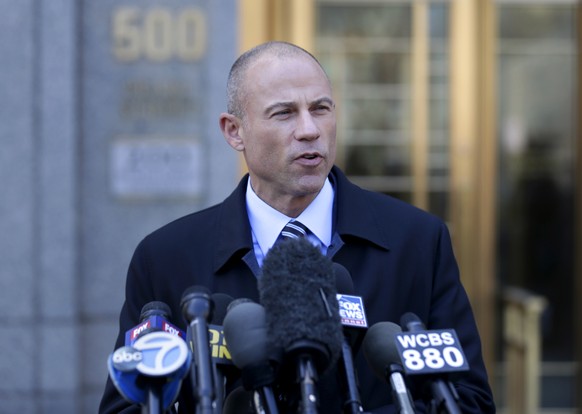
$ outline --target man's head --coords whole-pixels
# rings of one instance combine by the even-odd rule
[[[239,57],[232,66],[229,75],[227,83],[227,112],[240,118],[244,118],[245,84],[244,78],[249,67],[261,57],[268,54],[276,58],[282,59],[295,56],[309,56],[321,67],[319,61],[310,53],[304,49],[296,45],[286,42],[273,41],[261,44],[247,51],[241,55]]]
[[[294,45],[283,42],[270,42],[258,46],[242,55],[232,67],[227,85],[228,101],[228,112],[220,115],[220,127],[228,143],[236,150],[243,152],[249,171],[253,188],[259,197],[276,209],[290,216],[296,216],[313,200],[320,190],[335,160],[336,128],[335,107],[329,80],[318,61],[306,51]]]

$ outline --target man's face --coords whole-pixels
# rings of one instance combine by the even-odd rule
[[[247,70],[243,99],[244,117],[239,132],[254,191],[266,202],[276,208],[278,203],[304,198],[313,199],[321,188],[335,160],[336,150],[336,123],[335,108],[328,79],[317,63],[307,56],[298,55],[280,59],[265,56]]]

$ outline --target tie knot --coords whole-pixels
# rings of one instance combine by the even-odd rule
[[[300,238],[305,236],[309,230],[305,225],[298,221],[294,220],[295,221],[289,221],[285,226],[281,232],[281,238]]]

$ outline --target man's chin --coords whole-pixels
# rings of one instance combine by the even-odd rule
[[[306,196],[316,194],[321,190],[326,180],[327,176],[322,177],[320,176],[304,176],[299,178],[296,184],[296,188],[298,189],[298,193]]]

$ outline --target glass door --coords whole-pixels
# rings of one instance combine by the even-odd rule
[[[365,188],[391,195],[429,211],[445,220],[449,225],[464,284],[472,301],[484,344],[486,364],[492,365],[494,336],[492,322],[494,286],[493,266],[490,257],[493,251],[492,208],[488,208],[492,198],[493,173],[482,179],[483,171],[491,171],[492,139],[478,129],[488,106],[482,104],[477,91],[488,82],[478,82],[479,74],[487,70],[470,40],[479,41],[480,26],[477,18],[484,9],[473,2],[410,0],[317,0],[314,50],[330,75],[338,101],[338,163],[353,181]]]
[[[448,4],[443,2],[418,5],[411,2],[345,1],[319,0],[317,4],[317,31],[315,45],[316,53],[331,77],[337,99],[340,103],[338,115],[338,163],[353,181],[366,188],[389,194],[429,210],[443,218],[447,218],[449,164],[448,99]]]
[[[574,307],[574,280],[575,212],[574,208],[576,152],[577,92],[577,6],[575,2],[556,1],[534,2],[497,1],[498,136],[499,171],[498,190],[498,283],[500,287],[515,286],[525,288],[546,298],[548,306],[542,317],[542,362],[541,407],[556,409],[575,406],[575,365],[574,334],[579,327]]]
[[[548,298],[549,307],[542,317],[542,407],[555,408],[575,407],[575,399],[574,310],[575,190],[577,99],[577,4],[573,1],[430,1],[316,0],[315,51],[330,74],[339,103],[338,163],[354,181],[366,188],[390,194],[433,212],[449,222],[464,281],[475,309],[494,386],[501,389],[503,376],[491,359],[502,360],[503,354],[490,349],[501,346],[503,327],[494,321],[502,310],[494,299],[507,286],[519,286]]]
[[[338,164],[358,185],[404,199],[441,217],[449,224],[463,280],[471,299],[483,341],[485,358],[496,390],[504,384],[495,384],[503,375],[495,361],[503,360],[499,297],[506,286],[518,286],[547,297],[549,306],[542,319],[542,406],[553,409],[575,407],[576,364],[575,333],[582,334],[576,323],[580,307],[572,299],[581,285],[575,275],[574,260],[582,261],[576,254],[575,225],[582,222],[581,214],[575,209],[577,160],[582,152],[577,143],[579,73],[578,4],[576,0],[332,0],[267,1],[241,0],[243,21],[242,50],[267,39],[290,40],[314,52],[328,71],[338,100]]]

